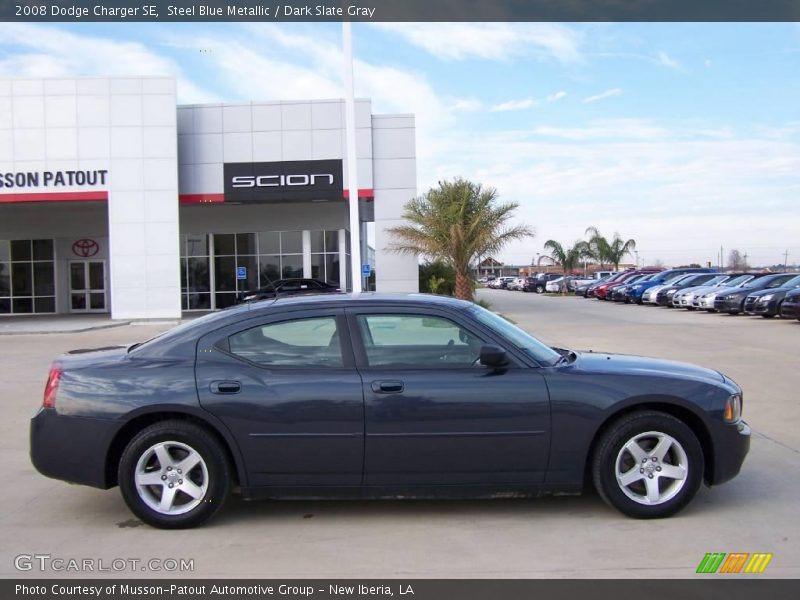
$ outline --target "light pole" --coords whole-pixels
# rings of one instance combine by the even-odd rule
[[[344,72],[346,145],[348,185],[349,195],[349,216],[351,249],[351,273],[352,293],[358,293],[362,291],[361,252],[361,238],[359,211],[356,140],[353,65],[352,38],[351,22],[343,20],[342,25]]]

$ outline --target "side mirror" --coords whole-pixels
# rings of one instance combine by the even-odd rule
[[[481,365],[493,368],[500,368],[508,365],[509,362],[505,350],[497,346],[491,345],[485,345],[481,347],[479,360]]]

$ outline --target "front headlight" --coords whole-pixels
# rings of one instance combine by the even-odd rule
[[[724,420],[729,423],[734,423],[740,421],[742,414],[742,394],[733,394],[726,401],[724,412]]]
[[[775,294],[769,294],[762,296],[757,300],[760,301],[768,301],[773,299],[774,295]]]

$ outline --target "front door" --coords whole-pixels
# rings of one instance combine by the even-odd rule
[[[74,260],[69,262],[69,280],[70,284],[69,297],[69,312],[107,312],[106,274],[105,261],[101,260]]]
[[[477,364],[480,348],[484,343],[495,343],[453,316],[439,313],[421,314],[418,309],[362,310],[352,312],[348,309],[358,368],[363,378],[365,405],[365,485],[395,486],[488,484],[494,487],[501,485],[535,484],[543,481],[548,461],[550,433],[550,413],[547,387],[538,369],[516,364],[503,371],[494,371]]]

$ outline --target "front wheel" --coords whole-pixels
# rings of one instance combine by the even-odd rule
[[[685,507],[695,495],[702,482],[704,470],[704,455],[697,437],[685,423],[668,414],[652,411],[642,411],[623,417],[608,428],[599,440],[592,462],[592,474],[595,486],[604,501],[624,514],[636,518],[659,518],[671,516]]]
[[[537,285],[535,289],[536,293],[538,293],[540,294],[545,292],[545,287],[542,285]]]
[[[222,506],[230,490],[230,472],[224,449],[214,436],[200,426],[185,421],[173,420],[154,424],[140,431],[130,442],[123,453],[119,464],[118,479],[123,498],[132,512],[146,523],[158,528],[173,529],[194,527],[211,518]]]

